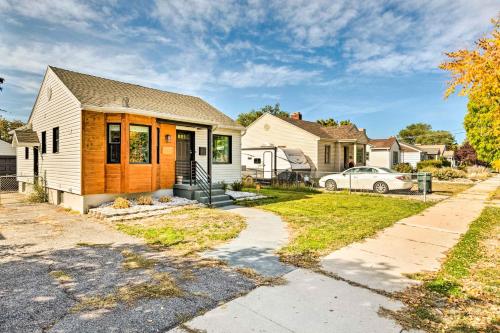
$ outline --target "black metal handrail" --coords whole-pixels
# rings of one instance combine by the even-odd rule
[[[184,181],[188,182],[190,186],[197,185],[207,197],[210,205],[212,204],[212,185],[211,178],[201,164],[196,161],[176,161],[176,176],[183,176],[183,183]]]

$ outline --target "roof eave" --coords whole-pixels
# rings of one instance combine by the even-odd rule
[[[174,121],[187,122],[195,124],[216,126],[218,128],[238,130],[243,131],[245,128],[239,125],[234,125],[222,124],[215,122],[207,120],[202,120],[194,118],[178,116],[179,115],[168,114],[156,111],[146,110],[127,107],[123,107],[117,106],[107,107],[85,104],[81,106],[83,110],[106,113],[124,113],[140,115]]]

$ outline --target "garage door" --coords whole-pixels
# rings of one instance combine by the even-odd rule
[[[14,156],[0,156],[0,176],[7,175],[15,175],[16,173],[16,157]]]

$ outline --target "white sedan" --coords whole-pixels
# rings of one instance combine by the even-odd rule
[[[319,180],[319,186],[331,191],[334,191],[338,189],[346,189],[350,188],[354,190],[372,190],[378,193],[387,193],[392,190],[409,190],[413,185],[410,175],[399,173],[391,169],[380,167],[366,167],[364,166],[351,168],[341,173],[328,175],[323,177]]]

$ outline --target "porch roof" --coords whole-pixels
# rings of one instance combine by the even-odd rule
[[[127,110],[141,110],[150,113],[156,113],[159,117],[163,116],[191,122],[209,123],[222,127],[243,130],[244,128],[229,117],[198,97],[169,92],[99,77],[48,66],[57,76],[82,105],[82,107],[108,109],[116,108],[127,112]]]
[[[40,145],[39,139],[37,133],[30,129],[26,128],[22,128],[14,130],[11,133],[13,134],[12,145],[15,147],[36,147]]]

